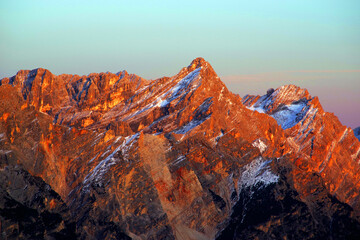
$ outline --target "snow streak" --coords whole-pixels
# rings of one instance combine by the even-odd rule
[[[279,177],[273,173],[272,174],[269,164],[273,161],[271,160],[266,160],[266,161],[261,157],[260,157],[247,164],[244,168],[242,174],[239,180],[239,185],[240,190],[247,187],[256,187],[260,188],[276,182],[278,181]]]

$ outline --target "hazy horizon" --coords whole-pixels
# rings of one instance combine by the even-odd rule
[[[163,1],[141,1],[133,2],[111,1],[49,1],[41,0],[29,1],[0,1],[0,78],[14,76],[19,69],[47,68],[56,75],[64,73],[86,75],[92,72],[116,72],[126,70],[148,79],[174,75],[196,57],[202,57],[209,61],[230,90],[243,96],[248,93],[261,95],[270,87],[274,88],[287,84],[294,84],[307,89],[312,96],[319,96],[321,103],[326,111],[334,112],[344,125],[352,127],[360,126],[360,111],[356,111],[360,102],[360,7],[360,1],[320,0],[310,1],[281,1],[273,2],[264,0],[254,1],[183,1],[179,2]]]

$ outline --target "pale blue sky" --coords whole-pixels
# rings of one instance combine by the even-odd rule
[[[0,0],[0,77],[12,76],[20,69],[47,68],[55,74],[68,73],[84,74],[106,71],[117,72],[124,69],[149,79],[176,74],[182,67],[188,65],[192,59],[201,56],[210,62],[219,75],[225,78],[239,76],[239,81],[232,80],[230,89],[243,95],[251,89],[252,82],[244,83],[242,75],[311,70],[322,71],[326,70],[339,71],[360,69],[360,0],[295,0],[211,1],[62,1],[39,0],[27,1]],[[359,74],[353,74],[349,83],[340,82],[344,78],[348,78],[349,74],[330,77],[331,86],[339,82],[339,87],[346,89],[354,89],[353,83],[360,81]],[[360,114],[350,121],[350,115],[343,122],[349,125],[360,125]],[[314,80],[300,86],[309,88],[310,93],[316,90],[316,75]],[[355,97],[354,102],[360,103],[360,99]],[[338,115],[344,116],[340,111],[334,111]]]

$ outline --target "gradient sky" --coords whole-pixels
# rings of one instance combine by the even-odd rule
[[[46,68],[55,74],[68,73],[84,74],[108,71],[117,72],[123,69],[149,79],[174,75],[183,67],[188,65],[192,59],[200,56],[209,61],[230,90],[243,96],[247,93],[262,94],[269,88],[291,83],[307,88],[312,95],[318,95],[326,111],[334,112],[344,124],[352,127],[360,126],[360,0],[311,0],[195,1],[93,1],[7,0],[0,0],[0,78],[14,75],[20,69]]]

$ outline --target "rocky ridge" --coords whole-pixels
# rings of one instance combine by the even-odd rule
[[[330,192],[341,200],[359,208],[360,200],[357,192],[359,188],[358,174],[356,170],[359,166],[360,148],[360,144],[354,136],[354,131],[350,128],[343,126],[334,114],[325,112],[319,102],[318,97],[311,97],[307,91],[293,85],[287,85],[274,90],[270,90],[266,95],[260,96],[245,96],[243,100],[244,105],[253,110],[262,112],[273,117],[285,129],[284,133],[294,152],[303,159],[307,161],[304,167],[304,161],[298,162],[305,168],[318,173],[322,176]]]
[[[76,223],[76,233],[81,238],[186,239],[211,239],[226,236],[233,238],[271,236],[291,237],[295,233],[306,232],[303,238],[355,236],[359,233],[359,174],[360,146],[351,129],[342,126],[334,115],[324,112],[317,98],[312,98],[307,91],[291,85],[270,91],[264,96],[246,96],[242,99],[229,91],[216,74],[210,64],[201,58],[197,58],[189,66],[182,69],[177,75],[149,81],[127,72],[91,74],[87,76],[67,75],[56,76],[44,69],[18,72],[14,77],[2,79],[0,83],[0,131],[1,167],[16,165],[33,176],[40,177],[56,191],[65,202]],[[269,214],[255,221],[242,216],[251,216],[259,205]],[[300,214],[307,220],[298,223],[296,232],[293,228],[282,228],[280,223],[288,224]],[[330,222],[337,223],[341,219],[344,223],[336,228],[324,228]],[[263,206],[266,200],[273,204]]]

